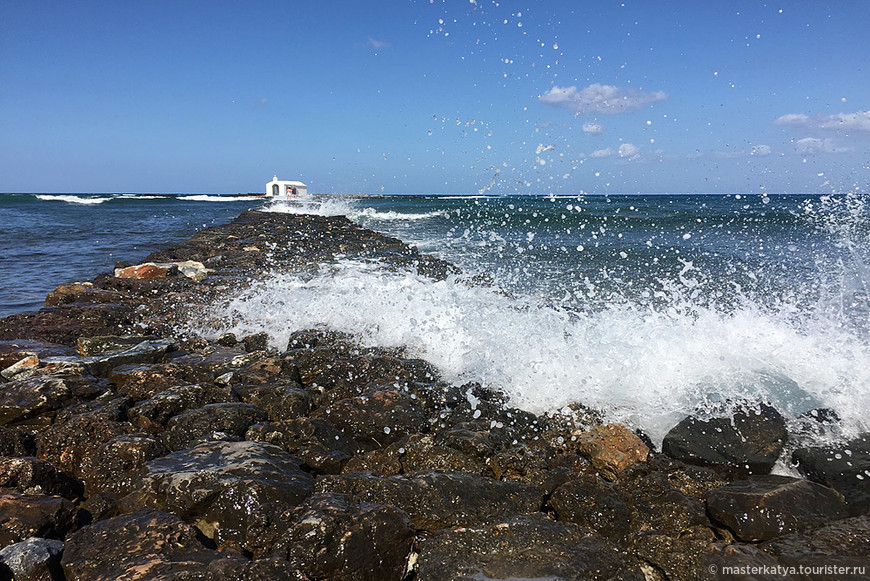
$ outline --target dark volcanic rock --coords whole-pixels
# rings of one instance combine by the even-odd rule
[[[325,477],[317,481],[316,489],[320,492],[330,492],[344,494],[357,501],[396,506],[410,515],[415,528],[430,531],[452,526],[470,526],[495,521],[515,515],[527,514],[539,511],[543,503],[544,491],[537,487],[518,483],[497,481],[464,473],[421,472],[414,475],[379,478],[364,474]]]
[[[111,579],[137,580],[158,579],[197,579],[218,578],[209,574],[228,569],[235,570],[246,566],[246,559],[237,555],[222,553],[205,547],[198,537],[196,529],[172,515],[152,510],[148,510],[116,517],[83,528],[67,538],[61,564],[67,580],[88,581],[101,581]]]
[[[870,514],[870,434],[863,434],[850,441],[836,446],[803,448],[796,450],[791,457],[801,474],[812,480],[835,489],[845,497],[850,515]]]
[[[398,441],[385,448],[374,450],[364,455],[354,457],[344,466],[343,473],[347,474],[366,471],[378,476],[385,476],[431,470],[442,472],[466,472],[478,475],[487,475],[489,470],[483,461],[446,446],[437,444],[433,436],[426,434],[415,434]]]
[[[113,335],[129,333],[133,328],[134,311],[129,307],[116,304],[100,304],[84,306],[66,305],[48,308],[35,313],[24,313],[9,316],[0,320],[0,340],[30,339],[49,342],[72,347],[80,336]]]
[[[68,476],[59,472],[56,468],[47,462],[32,457],[14,458],[0,458],[0,488],[14,488],[20,492],[34,494],[58,495],[74,501],[83,495],[83,488],[81,484]]]
[[[49,462],[62,471],[84,480],[91,477],[93,461],[98,447],[116,437],[132,431],[129,425],[86,414],[74,416],[66,421],[54,424],[37,435],[37,457]]]
[[[43,375],[3,384],[0,394],[0,425],[25,422],[45,413],[55,412],[81,398],[93,397],[102,391],[92,382],[82,377],[73,376],[65,377]]]
[[[417,568],[418,579],[442,579],[454,581],[471,581],[477,579],[561,579],[565,580],[592,579],[627,579],[643,580],[644,576],[636,559],[627,556],[601,537],[577,525],[552,521],[541,515],[515,517],[487,525],[440,530],[421,543]]]
[[[748,480],[734,481],[707,494],[707,508],[713,518],[727,527],[742,541],[763,541],[782,534],[801,531],[846,516],[843,497],[834,490],[806,480],[780,476],[768,475],[752,477]]]
[[[693,417],[687,417],[671,430],[665,437],[662,444],[662,451],[669,456],[689,464],[713,467],[725,474],[739,476],[754,474],[768,474],[779,456],[788,437],[784,419],[776,409],[761,403],[757,410],[752,408],[736,411],[732,418],[716,418],[705,420]]]
[[[208,404],[219,403],[229,403],[234,401],[232,392],[228,389],[218,387],[208,384],[187,384],[174,386],[134,405],[127,412],[128,419],[140,429],[161,431],[172,418],[187,411],[199,408]]]
[[[280,552],[294,567],[304,571],[313,578],[337,581],[401,581],[405,575],[415,536],[407,515],[394,507],[350,501],[343,496],[330,494],[316,494],[297,510],[295,522],[280,543]]]
[[[364,449],[385,446],[407,435],[424,431],[428,428],[428,419],[420,404],[407,393],[391,390],[373,391],[366,395],[340,400],[330,405],[318,409],[312,414],[313,418],[325,419],[352,437]]]
[[[238,403],[217,403],[207,405],[184,413],[171,418],[167,424],[167,429],[163,436],[163,440],[171,450],[180,450],[188,447],[198,439],[213,440],[241,440],[250,425],[268,420],[266,412],[259,408],[250,404]]]
[[[357,445],[350,437],[325,421],[305,417],[289,420],[252,425],[244,437],[249,440],[267,442],[281,446],[295,457],[299,458],[313,472],[319,474],[338,474],[354,453]]]
[[[60,539],[75,526],[76,511],[73,503],[63,497],[20,493],[5,489],[0,495],[0,544],[2,548],[34,536]]]
[[[118,291],[98,288],[91,283],[80,283],[79,282],[66,284],[60,285],[52,291],[48,293],[44,303],[46,307],[50,307],[69,304],[76,304],[81,305],[90,304],[123,303],[131,297]]]
[[[300,470],[296,462],[277,446],[256,442],[209,442],[153,460],[147,464],[147,471],[138,487],[123,503],[128,510],[148,506],[173,513],[194,524],[220,546],[228,542],[240,543],[246,550],[259,553],[271,546],[278,534],[285,531],[289,512],[312,493],[313,478]]]
[[[64,579],[60,564],[61,557],[64,547],[63,541],[34,537],[25,540],[6,547],[0,550],[0,578],[7,578],[3,573],[8,573],[16,581],[52,581],[56,579]]]
[[[129,493],[138,480],[141,470],[147,462],[166,454],[170,451],[156,438],[148,435],[140,434],[125,434],[116,437],[100,446],[96,451],[91,463],[92,471],[85,477],[89,492],[98,491],[109,492],[120,497]]]
[[[235,391],[241,398],[244,403],[252,404],[266,411],[269,417],[275,421],[287,420],[306,416],[313,408],[312,398],[309,393],[303,390],[299,384],[293,385],[276,385],[235,387]]]
[[[174,386],[204,382],[211,378],[209,374],[190,366],[184,366],[172,363],[150,365],[124,365],[113,369],[108,378],[116,385],[116,390],[119,394],[127,395],[136,401],[147,399]]]
[[[15,457],[31,456],[36,454],[36,444],[32,433],[19,427],[14,427],[0,426],[0,456]]]
[[[780,536],[761,545],[764,550],[777,556],[781,563],[794,566],[811,565],[870,566],[870,517],[862,516],[832,522],[805,532]]]

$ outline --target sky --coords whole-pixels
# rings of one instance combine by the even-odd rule
[[[870,4],[867,0],[710,1],[588,0],[517,1],[467,0],[301,1],[155,0],[147,2],[1,0],[0,5],[0,192],[93,192],[242,193],[263,191],[272,176],[305,181],[313,193],[573,194],[588,193],[827,193],[870,189]]]

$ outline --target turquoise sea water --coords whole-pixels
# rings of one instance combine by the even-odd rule
[[[870,347],[868,285],[870,281],[870,206],[858,195],[773,196],[709,195],[327,197],[288,202],[211,197],[47,196],[0,195],[1,307],[4,314],[38,307],[46,292],[63,282],[89,279],[121,260],[138,261],[150,252],[190,236],[197,228],[227,221],[248,207],[283,212],[346,215],[361,225],[393,235],[459,265],[466,275],[438,282],[345,259],[313,276],[274,272],[252,288],[215,306],[212,319],[196,330],[203,333],[267,331],[278,348],[295,329],[319,325],[353,333],[365,343],[404,346],[435,364],[449,381],[476,381],[505,390],[515,405],[537,412],[557,410],[578,401],[604,410],[610,419],[628,422],[659,440],[684,414],[720,410],[739,401],[770,401],[797,426],[806,412],[823,407],[834,409],[843,421],[834,429],[813,430],[812,438],[837,438],[869,429],[865,414],[870,407]],[[483,275],[491,285],[469,284],[473,275]]]

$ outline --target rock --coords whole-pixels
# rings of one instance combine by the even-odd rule
[[[864,567],[864,575],[870,559],[870,517],[860,516],[828,523],[808,531],[779,536],[760,545],[765,551],[774,555],[785,566],[797,567],[801,566],[818,567],[817,571],[821,573],[817,578],[836,578],[836,573],[825,569],[832,566],[849,567]]]
[[[734,482],[713,490],[707,496],[707,508],[712,518],[726,526],[739,539],[745,541],[762,541],[784,534],[800,531],[847,516],[842,496],[834,490],[806,480],[783,476],[767,475]]]
[[[169,449],[175,451],[189,447],[192,442],[200,439],[237,441],[243,439],[247,430],[251,425],[268,419],[266,412],[257,407],[250,404],[233,402],[209,404],[172,417],[167,424],[167,428],[162,437]]]
[[[127,411],[127,416],[132,423],[142,430],[154,430],[161,431],[173,417],[191,410],[199,408],[208,404],[233,402],[233,396],[230,390],[216,387],[208,384],[175,385],[174,386],[134,405]]]
[[[116,387],[116,391],[120,394],[129,396],[135,401],[148,399],[156,394],[175,386],[200,383],[211,379],[211,375],[189,366],[183,366],[173,363],[150,364],[137,365],[124,365],[114,368],[107,377]]]
[[[632,510],[627,500],[615,486],[603,480],[594,474],[576,476],[555,490],[549,502],[560,521],[580,524],[610,539],[622,542],[626,540],[631,531]]]
[[[67,580],[86,581],[100,581],[110,579],[123,579],[127,581],[158,579],[209,579],[210,572],[244,567],[248,562],[243,557],[206,548],[198,537],[196,529],[175,516],[151,509],[130,514],[125,514],[84,527],[67,538],[61,564]]]
[[[0,495],[0,548],[23,541],[33,536],[58,539],[62,539],[66,533],[74,528],[76,513],[73,503],[63,497],[32,494],[24,494],[5,489]]]
[[[578,446],[583,455],[589,458],[595,468],[601,472],[604,477],[613,480],[617,477],[619,473],[632,464],[646,461],[650,449],[643,441],[622,424],[609,424],[602,426],[596,427],[588,431],[577,434]]]
[[[308,469],[317,474],[338,474],[354,453],[356,446],[353,440],[327,422],[305,417],[295,419],[251,425],[244,438],[251,440],[267,442],[281,446],[293,456],[302,460]]]
[[[132,431],[127,424],[103,419],[98,416],[83,414],[72,417],[66,421],[54,424],[36,436],[37,457],[49,462],[60,470],[83,480],[89,480],[92,476],[92,462],[100,446],[118,436]]]
[[[33,378],[6,383],[0,391],[0,425],[29,420],[39,415],[56,411],[71,403],[75,399],[70,381],[63,378],[41,376]]]
[[[593,579],[632,579],[640,581],[644,579],[639,562],[623,553],[598,535],[577,525],[552,521],[539,514],[531,516],[519,516],[485,525],[445,529],[435,532],[420,544],[416,573],[419,579],[449,579],[453,581],[471,581],[477,579],[557,579],[564,580]]]
[[[776,557],[762,550],[758,545],[740,543],[732,544],[720,541],[709,545],[702,555],[701,560],[701,570],[711,573],[710,578],[725,581],[755,581],[782,578],[789,579],[783,575],[782,565]]]
[[[849,514],[855,516],[870,513],[870,433],[865,433],[845,443],[832,446],[803,448],[793,451],[792,460],[802,475],[813,481],[835,489],[845,497]]]
[[[4,368],[0,374],[5,380],[12,381],[18,379],[25,379],[31,376],[40,363],[39,357],[34,354],[29,354],[9,366]]]
[[[23,429],[15,427],[9,427],[0,425],[0,456],[15,457],[32,456],[36,454],[36,444],[32,433]]]
[[[752,474],[768,474],[779,456],[788,437],[784,419],[778,411],[768,405],[760,404],[757,409],[750,408],[736,411],[731,418],[716,418],[705,420],[693,417],[686,418],[666,434],[662,444],[662,450],[666,455],[686,463],[711,467],[729,476],[743,477]]]
[[[118,278],[129,278],[149,280],[163,278],[175,275],[179,272],[179,268],[173,263],[163,263],[159,264],[150,262],[137,265],[114,269],[114,276]]]
[[[137,489],[122,502],[127,510],[149,507],[174,513],[197,527],[220,546],[229,543],[237,543],[247,550],[259,555],[270,548],[279,534],[285,532],[291,510],[305,500],[313,491],[313,478],[299,469],[298,464],[279,447],[260,442],[209,442],[147,462],[147,471]]]
[[[102,355],[130,349],[150,339],[149,337],[138,335],[129,335],[127,336],[112,336],[80,337],[77,341],[76,348],[80,355],[85,356],[91,356]]]
[[[327,420],[340,430],[353,437],[361,449],[371,449],[375,447],[382,447],[410,434],[425,431],[428,427],[428,420],[426,414],[417,402],[406,393],[390,390],[388,391],[375,391],[368,395],[345,399],[315,410],[311,415],[312,418]]]
[[[160,361],[171,351],[175,349],[175,342],[171,339],[155,339],[142,341],[132,347],[122,351],[82,358],[82,361],[92,374],[98,377],[108,377],[113,369],[123,365],[156,363]],[[59,360],[54,358],[50,361]]]
[[[696,581],[699,577],[698,571],[709,571],[702,564],[712,545],[719,539],[710,528],[703,526],[695,526],[683,531],[678,535],[657,534],[655,529],[639,533],[630,540],[629,552],[645,562],[644,572],[648,579],[666,579],[670,581]]]
[[[235,391],[241,398],[244,403],[252,404],[267,412],[268,416],[275,421],[289,420],[305,416],[313,409],[312,397],[297,384],[294,385],[274,385],[247,387],[236,387]]]
[[[432,435],[414,434],[398,441],[385,448],[372,451],[364,455],[355,457],[348,461],[343,470],[345,474],[366,471],[378,476],[384,476],[430,470],[442,472],[465,472],[478,475],[485,475],[487,468],[483,462],[452,448],[437,444]]]
[[[294,567],[303,571],[313,578],[335,581],[400,581],[404,579],[415,538],[415,533],[406,514],[398,509],[390,506],[353,502],[340,495],[316,494],[308,499],[296,512],[296,520],[280,542],[280,554]]]
[[[60,285],[48,294],[44,303],[46,307],[50,307],[69,304],[96,304],[121,303],[130,298],[128,295],[114,290],[97,288],[91,283],[82,283],[77,282]]]
[[[316,491],[344,494],[356,501],[395,506],[406,512],[411,518],[415,529],[430,531],[453,526],[471,526],[500,520],[515,515],[526,514],[539,511],[543,503],[544,491],[537,487],[518,483],[497,481],[464,473],[421,472],[411,475],[378,478],[365,474],[323,477],[317,481]]]
[[[26,339],[49,342],[72,347],[80,336],[126,334],[133,329],[134,312],[130,307],[117,304],[96,304],[83,306],[77,305],[63,305],[43,309],[35,313],[25,313],[13,315],[0,319],[0,340],[17,340]]]
[[[47,462],[32,457],[14,458],[0,458],[0,488],[13,488],[23,493],[61,496],[70,500],[75,500],[83,496],[83,488],[81,483],[60,472],[53,466]]]
[[[17,581],[50,581],[64,578],[60,565],[61,555],[65,545],[62,541],[33,537],[22,541],[8,546],[0,550],[0,578],[5,578],[4,569]]]
[[[129,493],[137,482],[142,468],[149,461],[166,455],[169,451],[159,440],[151,436],[140,434],[125,434],[116,437],[98,447],[91,463],[92,470],[87,476],[86,483],[89,495],[98,491],[110,493],[120,497]]]

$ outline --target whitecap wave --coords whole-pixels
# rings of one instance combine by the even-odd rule
[[[278,273],[255,285],[213,313],[218,327],[208,330],[212,335],[228,331],[243,335],[266,330],[274,347],[284,348],[291,332],[320,325],[354,334],[366,345],[407,346],[413,354],[432,362],[449,382],[475,381],[504,390],[515,406],[537,413],[556,411],[575,401],[603,410],[611,421],[622,421],[642,429],[657,443],[684,416],[725,401],[769,400],[789,419],[821,406],[834,409],[841,417],[845,432],[855,434],[868,428],[865,410],[870,408],[870,348],[835,325],[797,326],[785,313],[767,312],[749,302],[739,309],[724,312],[709,308],[682,309],[674,306],[660,310],[632,304],[608,305],[595,312],[578,314],[503,295],[490,288],[470,287],[455,280],[435,281],[410,273],[388,272],[370,264],[346,263],[322,272],[312,280]]]
[[[213,195],[202,194],[198,195],[177,196],[179,200],[191,201],[214,202],[225,202],[223,203],[234,201],[252,201],[262,199],[262,196],[229,196]]]
[[[36,195],[37,199],[45,201],[57,201],[74,204],[89,205],[94,205],[103,203],[111,200],[115,198],[115,196],[103,197],[84,195],[69,195],[47,194],[45,195]]]

